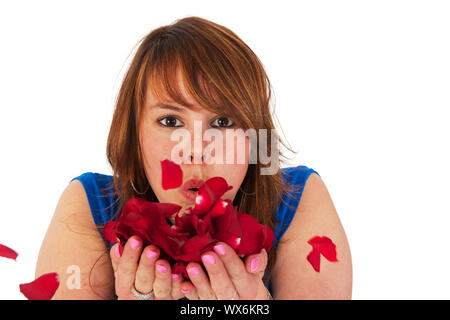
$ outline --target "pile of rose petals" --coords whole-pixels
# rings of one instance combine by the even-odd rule
[[[41,276],[30,283],[20,284],[19,287],[20,290],[25,297],[30,300],[50,300],[54,295],[59,286],[59,281],[57,273],[49,273]],[[4,245],[0,244],[0,257],[8,258],[14,260],[17,258],[18,254],[12,249]]]
[[[189,262],[200,262],[203,253],[212,249],[219,240],[233,247],[238,255],[243,257],[260,252],[263,248],[269,253],[274,239],[273,231],[267,226],[262,225],[252,216],[236,209],[228,199],[221,199],[224,193],[231,189],[223,177],[213,177],[204,182],[199,188],[194,207],[181,212],[182,207],[175,204],[151,202],[141,198],[133,197],[126,203],[118,219],[107,223],[104,229],[104,237],[107,242],[112,243],[119,242],[122,246],[133,235],[139,236],[143,241],[145,246],[151,244],[158,246],[161,250],[161,258],[166,259],[171,263],[173,273],[183,274],[187,279],[186,266]],[[163,181],[165,176],[163,171]]]
[[[233,248],[239,256],[243,257],[260,252],[264,248],[268,253],[272,247],[274,236],[273,231],[267,226],[262,225],[252,216],[236,209],[232,204],[231,200],[220,198],[231,188],[223,177],[213,177],[204,182],[199,188],[194,207],[181,212],[182,207],[176,204],[151,202],[141,198],[133,197],[127,202],[117,220],[108,222],[104,228],[104,237],[107,242],[112,243],[119,242],[122,246],[133,235],[139,236],[143,241],[145,246],[151,244],[158,246],[161,250],[160,258],[167,259],[172,266],[172,272],[180,274],[187,278],[186,267],[188,262],[200,262],[203,253],[212,249],[215,244],[219,241],[225,242]],[[20,290],[28,300],[51,300],[59,286],[58,273],[47,273],[31,282],[19,285]],[[307,242],[313,247],[307,258],[316,272],[320,272],[320,256],[323,255],[329,262],[337,262],[336,251],[336,246],[331,239],[325,236],[315,236]],[[181,186],[183,178],[183,173],[179,165],[169,160],[165,160],[161,162],[162,178],[162,186],[164,190],[177,188]],[[0,257],[16,260],[18,254],[10,248],[0,244]]]

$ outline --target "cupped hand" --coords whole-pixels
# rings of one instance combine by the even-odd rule
[[[162,300],[181,299],[183,295],[180,290],[180,287],[182,279],[181,275],[175,274],[171,275],[171,268],[167,260],[159,259],[160,251],[156,246],[152,245],[142,248],[142,240],[136,236],[132,236],[123,247],[118,243],[111,247],[110,253],[115,279],[115,290],[119,300],[137,300],[131,292],[133,285],[138,293],[146,294],[153,291],[154,295],[153,299]]]
[[[199,263],[189,263],[186,268],[189,276],[190,281],[184,281],[181,285],[181,291],[189,300],[213,300],[217,299],[222,300],[233,300],[237,299],[250,300],[266,300],[268,296],[268,292],[262,280],[268,260],[267,252],[263,249],[259,254],[250,255],[243,261],[230,246],[225,243],[221,242],[214,245],[214,251],[205,252],[202,256],[202,260],[206,274]]]

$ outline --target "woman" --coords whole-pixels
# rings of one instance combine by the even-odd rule
[[[153,31],[143,39],[125,76],[118,97],[107,144],[107,156],[114,174],[110,176],[94,173],[86,173],[72,180],[61,197],[41,248],[36,270],[37,276],[47,272],[59,272],[61,284],[53,299],[181,299],[276,299],[351,299],[352,269],[350,252],[346,237],[327,189],[317,172],[304,166],[291,167],[262,174],[263,170],[278,164],[278,156],[285,157],[270,143],[277,139],[270,107],[271,98],[270,83],[260,61],[248,46],[229,29],[199,17],[188,17]],[[274,248],[268,253],[264,251],[241,259],[231,247],[221,242],[202,256],[202,263],[190,263],[187,267],[188,279],[172,272],[168,261],[159,258],[160,249],[153,245],[143,248],[141,239],[132,236],[122,247],[117,244],[110,246],[103,239],[102,226],[117,217],[126,202],[134,195],[155,202],[171,202],[187,208],[193,205],[192,191],[187,191],[187,180],[204,181],[215,176],[222,176],[232,187],[222,198],[231,200],[238,209],[252,215],[262,224],[268,225],[275,233]],[[338,261],[330,262],[323,259],[319,272],[307,258],[312,248],[308,241],[315,236],[327,236],[336,246]],[[161,161],[179,156],[183,174],[183,187],[166,190],[161,185]],[[236,129],[237,135],[225,141],[223,149],[217,148],[216,153],[232,154],[230,162],[211,162],[212,153],[204,152],[209,143],[204,138],[204,133],[213,130],[226,136],[226,130]],[[255,145],[243,132],[249,129],[268,133],[266,141],[260,136],[256,148],[266,147],[270,159],[261,163],[261,152],[256,162],[247,157]],[[78,286],[69,285],[75,275],[65,271],[72,265],[79,267],[81,281]],[[182,149],[172,133],[181,129],[191,137],[184,140]],[[243,150],[245,157],[239,161],[236,155]]]

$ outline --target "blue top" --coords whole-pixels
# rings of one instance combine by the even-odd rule
[[[111,221],[113,216],[117,209],[119,204],[116,197],[109,194],[114,191],[111,188],[113,180],[113,176],[90,172],[87,172],[77,177],[73,178],[70,182],[77,179],[82,183],[86,193],[94,221],[97,226],[102,226]],[[291,185],[298,185],[298,191],[291,192],[289,196],[283,195],[282,199],[287,203],[280,201],[277,208],[276,217],[278,221],[274,234],[275,240],[272,246],[277,247],[278,243],[288,228],[294,216],[302,195],[303,189],[307,180],[311,173],[319,174],[314,170],[305,166],[297,166],[295,167],[289,167],[281,169],[283,180],[288,182]],[[104,241],[108,249],[113,245]],[[106,188],[110,188],[108,192],[106,192]],[[103,232],[100,233],[103,239]],[[270,291],[270,281],[268,287]]]

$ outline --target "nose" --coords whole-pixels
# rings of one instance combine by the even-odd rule
[[[205,156],[201,154],[191,154],[190,157],[190,162],[193,164],[203,164],[204,162]]]
[[[201,164],[201,165],[205,164],[206,157],[205,153],[204,155],[207,143],[203,138],[204,133],[207,128],[204,121],[195,120],[194,125],[191,131],[191,139],[190,160],[190,164]]]

